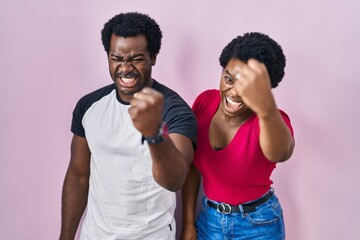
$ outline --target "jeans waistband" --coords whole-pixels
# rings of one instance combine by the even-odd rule
[[[254,201],[236,206],[225,203],[216,203],[212,201],[208,200],[206,201],[207,205],[215,209],[220,213],[227,214],[239,212],[241,212],[241,208],[242,208],[244,213],[248,213],[256,211],[256,207],[264,203],[272,197],[274,192],[271,188],[265,195],[258,199]]]

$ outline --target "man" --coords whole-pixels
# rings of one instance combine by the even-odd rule
[[[174,192],[181,188],[185,180],[193,155],[196,139],[196,120],[189,107],[178,94],[153,79],[150,74],[161,45],[162,33],[157,23],[147,15],[134,12],[117,14],[105,24],[102,32],[102,42],[107,53],[110,74],[114,83],[97,90],[83,97],[77,104],[74,110],[71,130],[74,134],[71,145],[71,158],[64,182],[62,197],[62,222],[60,239],[73,239],[85,207],[87,208],[81,231],[80,239],[162,239],[166,240],[175,239],[174,213],[176,197]]]

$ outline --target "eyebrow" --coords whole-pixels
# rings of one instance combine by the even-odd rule
[[[229,76],[233,78],[233,80],[238,80],[227,70],[224,71],[224,72],[229,75],[231,75]]]
[[[142,57],[146,56],[142,53],[138,53],[140,54],[135,54],[128,57],[129,59],[133,59],[138,57]],[[118,58],[123,58],[123,56],[119,56],[114,53],[110,53],[110,56]]]

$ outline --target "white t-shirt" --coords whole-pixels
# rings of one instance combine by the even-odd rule
[[[114,85],[109,85],[83,97],[78,103],[74,111],[72,126],[73,134],[86,137],[91,152],[89,190],[87,208],[82,227],[80,239],[110,240],[121,239],[148,239],[165,240],[172,239],[175,235],[174,212],[176,204],[176,198],[175,193],[169,191],[158,185],[153,178],[152,171],[152,160],[147,142],[142,140],[142,135],[134,126],[128,111],[129,105],[118,99]],[[153,87],[164,94],[165,100],[163,119],[168,124],[169,132],[176,132],[191,138],[195,144],[196,138],[196,120],[187,104],[174,92],[155,81]]]

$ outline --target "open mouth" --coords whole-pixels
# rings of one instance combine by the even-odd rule
[[[120,85],[126,87],[133,87],[135,86],[138,79],[137,77],[124,77],[118,76],[117,79],[118,80]]]
[[[230,97],[227,96],[225,97],[226,101],[226,105],[229,109],[233,110],[237,110],[240,109],[243,104],[243,102],[241,101],[235,101],[235,100],[230,98]]]
[[[131,83],[135,82],[136,78],[134,77],[130,78],[126,78],[122,77],[123,78],[120,78],[123,82],[127,84],[131,84]]]

